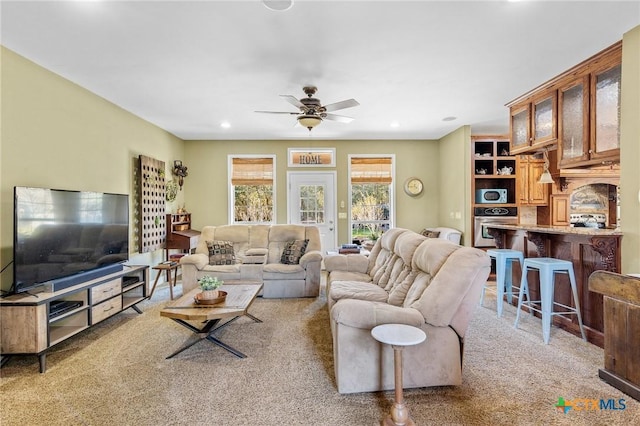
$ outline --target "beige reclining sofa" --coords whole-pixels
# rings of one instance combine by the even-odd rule
[[[410,388],[461,384],[464,336],[471,317],[478,303],[481,291],[490,273],[490,258],[483,250],[457,245],[443,238],[429,238],[405,229],[396,228],[388,231],[377,241],[368,258],[359,254],[326,256],[324,260],[328,275],[326,292],[333,342],[335,376],[339,393],[365,392],[394,389],[393,349],[376,341],[371,335],[371,329],[380,324],[395,323],[406,324],[421,328],[427,335],[426,342],[403,349],[403,386]]]
[[[205,226],[202,230],[195,253],[181,258],[183,288],[185,292],[198,286],[198,279],[206,275],[214,276],[226,282],[250,281],[263,283],[262,296],[266,298],[317,297],[319,293],[321,266],[322,260],[320,235],[317,227],[297,225],[225,225],[223,226]],[[291,260],[296,255],[288,256],[289,261],[283,259],[283,252],[288,244],[296,241],[299,243],[308,239],[306,249],[301,257]]]

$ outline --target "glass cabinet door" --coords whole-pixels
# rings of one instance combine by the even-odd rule
[[[544,95],[534,100],[532,104],[533,130],[532,128],[533,137],[532,146],[545,145],[549,142],[554,142],[557,136],[556,129],[556,95],[554,91],[553,93]]]
[[[619,64],[601,72],[595,72],[592,78],[592,92],[593,96],[592,105],[592,117],[591,154],[592,158],[596,158],[613,154],[619,152],[620,143],[621,83],[621,66]]]
[[[589,156],[588,126],[589,120],[588,112],[589,98],[588,93],[589,87],[588,76],[578,79],[559,89],[558,94],[559,109],[558,118],[559,148],[559,160],[561,167],[574,162],[587,160]]]
[[[525,150],[530,146],[530,132],[529,109],[529,103],[527,105],[511,109],[511,153],[512,155]]]

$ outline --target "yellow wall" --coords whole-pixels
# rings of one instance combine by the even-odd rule
[[[167,164],[167,176],[171,176],[169,166],[183,155],[183,142],[178,138],[59,76],[2,47],[0,54],[2,68],[1,81],[1,109],[0,231],[0,263],[3,268],[12,260],[13,218],[13,186],[30,186],[130,194],[130,213],[133,220],[133,163],[141,153],[163,161]],[[163,254],[159,252],[150,255],[131,255],[132,262],[147,264],[157,263]],[[2,289],[7,290],[12,280],[12,268],[8,267],[1,277]]]
[[[621,177],[620,181],[621,215],[621,229],[624,235],[622,239],[622,273],[640,273],[640,167],[640,109],[640,25],[623,35],[622,89],[621,140]]]
[[[285,141],[185,141],[185,163],[189,168],[189,175],[185,181],[185,201],[187,210],[193,214],[193,226],[197,229],[205,225],[228,224],[227,162],[229,154],[276,154],[276,195],[277,223],[286,223],[287,218],[286,189],[286,172],[294,170],[337,171],[337,204],[344,200],[348,205],[348,154],[395,154],[396,166],[395,196],[396,208],[395,226],[419,231],[428,226],[439,226],[438,208],[441,194],[439,180],[440,158],[438,141],[419,140],[403,141],[323,141],[319,140]],[[313,148],[336,147],[336,168],[287,168],[287,151],[287,147]],[[404,193],[403,184],[410,176],[417,176],[424,182],[425,190],[420,196],[413,198]],[[338,222],[338,242],[343,243],[348,241],[348,220],[341,218]]]

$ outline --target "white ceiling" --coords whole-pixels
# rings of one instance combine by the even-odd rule
[[[324,121],[310,133],[316,139],[437,139],[463,125],[471,125],[473,134],[508,133],[508,111],[504,104],[623,38],[623,33],[640,24],[640,1],[520,1],[297,1],[288,12],[269,11],[259,0],[235,1],[95,1],[1,2],[1,42],[4,46],[185,140],[200,139],[297,139],[309,137],[307,129],[295,125],[295,116],[259,114],[254,110],[297,111],[278,95],[288,94],[304,98],[303,85],[318,86],[316,97],[326,104],[354,97],[362,105],[335,113],[356,118],[351,124]],[[226,130],[219,125],[226,120],[232,126]],[[453,121],[442,121],[449,116],[458,117]]]

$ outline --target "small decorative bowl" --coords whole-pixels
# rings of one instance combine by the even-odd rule
[[[205,305],[213,305],[221,303],[226,300],[227,292],[219,290],[210,290],[208,291],[204,291],[195,295],[194,300],[196,304]]]

